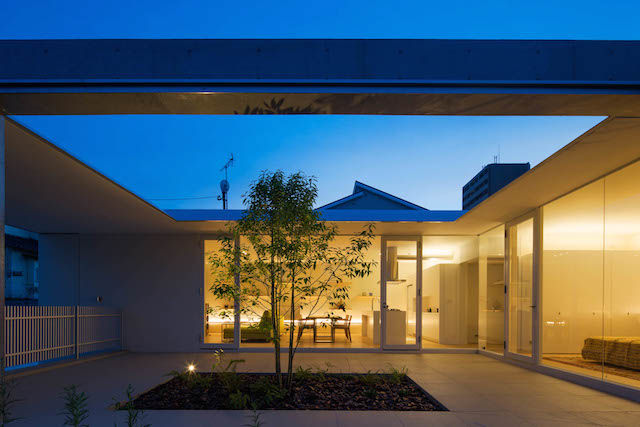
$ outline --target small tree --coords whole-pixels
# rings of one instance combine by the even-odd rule
[[[368,276],[375,262],[367,259],[365,255],[373,240],[373,226],[369,225],[359,234],[352,237],[346,248],[332,245],[337,233],[336,227],[322,221],[319,213],[313,209],[317,194],[316,180],[301,173],[285,176],[282,171],[262,173],[259,179],[252,184],[244,200],[247,210],[238,222],[228,226],[230,238],[222,239],[222,249],[208,257],[214,276],[211,290],[217,298],[238,300],[241,312],[258,315],[265,310],[270,311],[270,326],[273,336],[275,370],[279,384],[283,387],[281,361],[281,333],[289,332],[287,379],[290,388],[293,370],[293,360],[300,341],[295,322],[296,313],[305,308],[310,317],[327,308],[320,301],[325,298],[332,309],[344,311],[349,292],[345,279]],[[284,317],[290,319],[285,331],[281,330],[281,321]],[[265,293],[268,299],[261,298]]]
[[[59,414],[65,416],[64,426],[83,427],[88,425],[83,423],[89,416],[88,403],[87,405],[88,397],[85,392],[79,391],[77,385],[73,384],[64,388],[62,397],[64,401],[64,411]]]

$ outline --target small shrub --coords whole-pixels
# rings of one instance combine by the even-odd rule
[[[87,407],[88,396],[83,392],[79,391],[76,385],[71,385],[63,388],[64,411],[60,414],[65,416],[65,421],[63,425],[77,427],[84,426],[88,426],[88,424],[82,424],[88,418],[89,414]]]
[[[223,372],[216,374],[221,384],[224,388],[228,394],[239,392],[242,384],[242,380],[238,374],[234,372]]]
[[[322,381],[326,380],[326,375],[329,373],[330,369],[335,367],[336,366],[327,361],[325,364],[324,368],[320,367],[316,367],[317,378],[318,376],[319,381],[324,382]]]
[[[264,425],[264,423],[261,419],[262,413],[260,412],[254,407],[252,410],[252,412],[249,416],[250,419],[248,424],[244,424],[244,427],[260,427]]]
[[[214,360],[212,364],[212,371],[210,379],[212,381],[217,377],[221,384],[226,389],[227,393],[231,394],[239,391],[242,382],[236,371],[238,365],[246,361],[243,359],[232,359],[227,363],[225,365],[224,354],[222,349],[214,351]]]
[[[214,351],[214,353],[211,373],[212,372],[236,372],[237,367],[240,363],[244,363],[246,361],[243,359],[231,359],[225,367],[224,362],[224,351],[221,349]]]
[[[195,373],[191,375],[189,385],[192,388],[198,388],[204,390],[206,390],[214,386],[214,377],[210,375],[203,375]]]
[[[364,374],[360,376],[360,382],[364,385],[371,388],[375,388],[376,385],[380,383],[382,379],[380,375],[379,376],[379,371],[373,371],[369,370]]]
[[[250,386],[251,395],[256,397],[256,402],[258,407],[268,407],[285,399],[287,394],[286,389],[281,389],[278,385],[271,382],[267,377],[261,378]]]
[[[302,381],[306,381],[310,379],[313,376],[311,368],[306,368],[306,369],[301,366],[298,366],[298,367],[294,374],[294,378],[297,380]]]
[[[249,409],[251,402],[250,396],[246,394],[239,390],[235,392],[228,395],[228,403],[230,408],[236,410]]]
[[[201,375],[195,372],[185,371],[181,371],[173,370],[166,375],[183,382],[190,388],[200,388],[202,389],[207,388],[212,385],[213,379],[211,376]]]
[[[115,408],[117,410],[123,410],[127,411],[127,427],[150,427],[152,424],[143,424],[143,420],[145,416],[144,411],[135,408],[134,401],[134,390],[131,384],[129,384],[125,391],[126,400],[124,404],[116,401]]]
[[[394,384],[398,384],[402,383],[405,379],[407,375],[408,371],[408,369],[404,366],[399,369],[389,364],[389,368],[388,368],[387,372],[389,375],[389,381],[393,383]]]
[[[175,379],[180,379],[184,381],[186,381],[188,378],[189,373],[187,371],[183,371],[173,370],[168,373],[164,376],[169,376]]]
[[[15,381],[7,379],[3,371],[0,375],[0,417],[2,426],[21,419],[21,418],[12,416],[13,408],[17,402],[21,401],[23,399],[17,399],[12,396],[16,385]]]

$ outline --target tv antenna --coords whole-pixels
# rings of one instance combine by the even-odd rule
[[[493,163],[500,163],[500,145],[498,145],[498,147],[497,154],[493,156]]]
[[[227,194],[229,190],[230,186],[228,180],[228,169],[232,166],[234,161],[232,152],[229,159],[225,164],[219,171],[224,171],[225,175],[224,179],[220,181],[220,187],[222,194],[221,196],[218,196],[218,200],[222,200],[223,204],[223,210],[226,210],[228,202],[227,199]]]

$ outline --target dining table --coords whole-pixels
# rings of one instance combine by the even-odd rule
[[[334,324],[337,319],[338,318],[327,315],[321,316],[307,316],[304,320],[313,320],[313,335],[314,343],[335,343],[335,333]],[[319,329],[326,328],[328,324],[330,330],[330,334],[323,334],[319,333]]]

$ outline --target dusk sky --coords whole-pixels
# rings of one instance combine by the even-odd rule
[[[354,181],[358,180],[431,209],[461,209],[461,187],[499,152],[502,162],[530,162],[534,166],[602,119],[594,117],[476,117],[382,116],[281,116],[176,116],[18,117],[19,121],[145,199],[216,196],[219,192],[218,184],[223,175],[220,170],[232,151],[236,160],[229,174],[231,208],[242,208],[242,194],[262,170],[302,171],[319,179],[319,206],[351,193]],[[150,200],[160,208],[220,208],[222,203],[214,199],[175,201]]]
[[[531,162],[532,167],[603,119],[599,117],[447,117],[363,116],[175,116],[12,117],[145,199],[213,197],[219,194],[218,183],[224,174],[219,170],[232,151],[236,161],[230,172],[230,207],[241,208],[241,195],[262,169],[300,171],[317,176],[320,190],[319,206],[350,193],[356,179],[431,209],[461,209],[461,186],[499,153],[502,162]],[[640,39],[640,1],[522,2],[518,8],[513,1],[457,2],[402,2],[352,1],[294,2],[164,1],[92,2],[68,1],[12,1],[3,6],[3,24],[0,28],[0,39],[53,38],[377,38]],[[194,200],[150,200],[161,208],[216,208],[222,205],[213,198]]]

